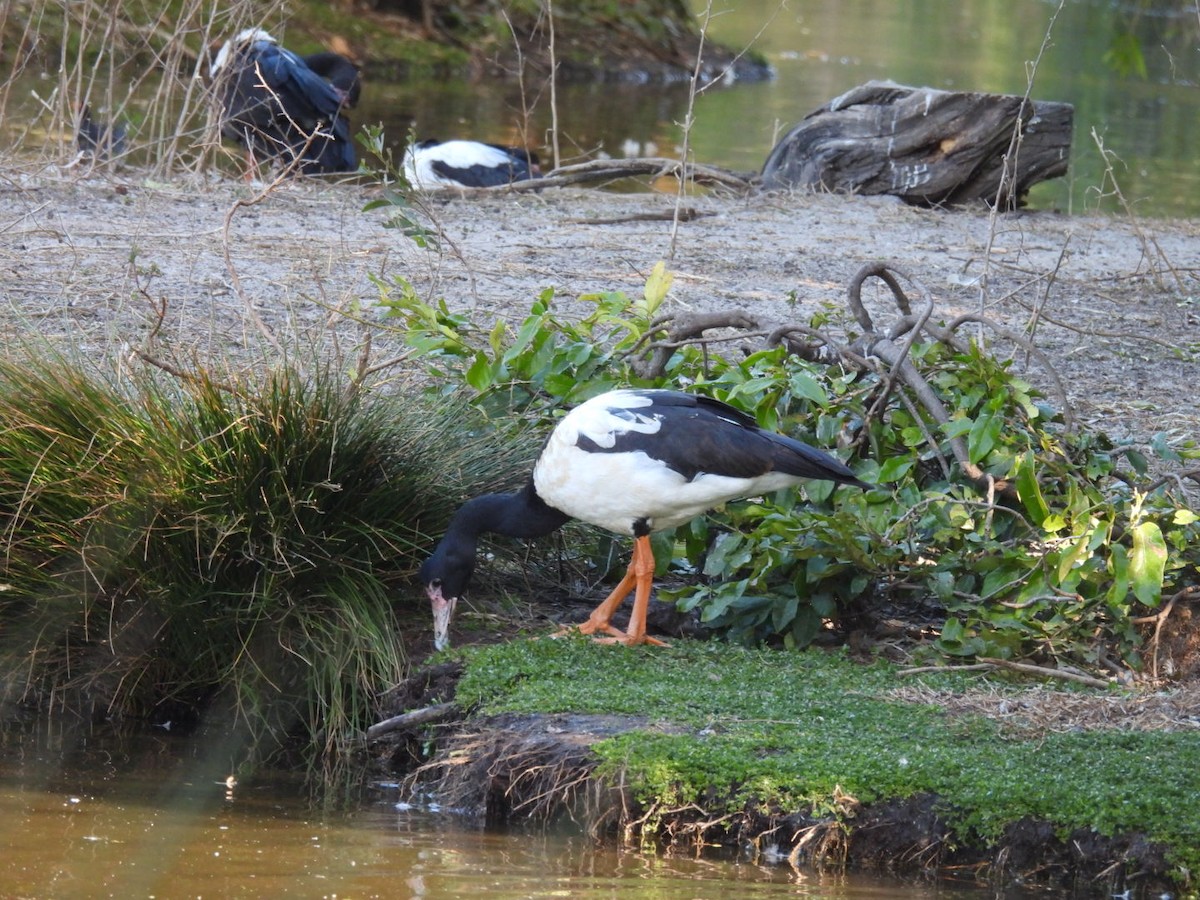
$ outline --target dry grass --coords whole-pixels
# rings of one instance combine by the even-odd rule
[[[208,0],[183,0],[182,4],[150,0],[133,3],[106,4],[93,0],[63,4],[44,0],[6,4],[0,12],[0,30],[8,50],[0,92],[0,156],[9,167],[37,172],[49,165],[83,173],[136,164],[158,178],[205,172],[229,152],[221,147],[206,77],[210,46],[247,27],[279,28],[286,5],[278,0],[216,4]],[[129,129],[124,152],[107,161],[79,153],[75,138],[82,108],[89,107],[95,121],[117,123]]]
[[[981,715],[1000,723],[1006,731],[1025,738],[1047,733],[1095,730],[1164,731],[1200,731],[1200,685],[1192,681],[1171,689],[1152,692],[1103,694],[1057,690],[1040,684],[1023,690],[1002,689],[991,687],[969,692],[936,689],[917,684],[907,684],[888,693],[891,698],[906,702],[935,705],[954,715]]]

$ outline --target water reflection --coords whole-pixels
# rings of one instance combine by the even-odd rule
[[[658,856],[599,847],[576,830],[484,830],[471,827],[459,817],[402,804],[395,784],[377,783],[364,786],[351,802],[314,801],[301,778],[286,772],[265,773],[230,784],[215,775],[228,768],[228,749],[217,735],[184,738],[165,733],[123,733],[110,729],[21,730],[0,729],[0,844],[4,895],[38,898],[73,896],[166,897],[335,897],[490,898],[723,898],[802,897],[856,900],[935,897],[966,900],[997,895],[972,885],[930,884],[797,872],[784,865]]]
[[[406,144],[410,131],[420,138],[464,138],[539,148],[545,164],[551,161],[547,152],[551,122],[549,100],[543,95],[522,97],[519,86],[509,82],[485,85],[458,82],[374,84],[354,116],[358,123],[381,123],[396,146]],[[558,120],[563,164],[605,153],[611,156],[674,154],[679,137],[676,123],[683,120],[689,91],[686,85],[569,84],[558,88],[560,106]]]

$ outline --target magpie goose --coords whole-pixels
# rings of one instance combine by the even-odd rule
[[[125,152],[126,128],[122,123],[109,123],[97,121],[92,118],[90,106],[85,104],[80,107],[76,135],[76,143],[80,153],[90,155],[94,160],[102,161],[121,156]]]
[[[536,154],[524,149],[466,140],[421,140],[407,149],[403,161],[403,173],[410,186],[428,189],[447,187],[464,187],[468,188],[491,187],[541,177]]]
[[[360,69],[353,61],[341,54],[331,51],[323,51],[301,57],[305,64],[314,72],[326,80],[341,94],[344,108],[355,108],[360,98],[362,83]]]
[[[478,536],[486,532],[525,539],[552,533],[572,518],[635,537],[632,560],[624,578],[578,629],[585,634],[603,633],[609,640],[627,644],[662,643],[646,636],[646,615],[655,565],[649,537],[652,532],[675,528],[720,503],[791,487],[806,479],[820,479],[867,488],[848,467],[826,453],[787,436],[760,428],[752,417],[712,398],[669,390],[620,389],[600,394],[570,411],[552,431],[525,486],[514,494],[488,494],[469,500],[455,513],[442,540],[421,568],[420,576],[432,605],[436,649],[447,647],[450,618],[473,573]],[[636,592],[632,614],[625,632],[609,622],[629,592]]]
[[[307,174],[352,171],[358,167],[347,120],[343,113],[350,91],[336,86],[309,67],[302,58],[280,46],[270,34],[260,29],[246,29],[223,44],[211,68],[222,110],[221,129],[223,136],[244,146],[252,162],[256,156],[274,159],[285,165],[295,164]]]

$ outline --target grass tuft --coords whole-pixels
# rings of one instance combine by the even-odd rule
[[[227,711],[263,751],[298,733],[328,752],[346,749],[372,715],[376,694],[402,678],[407,663],[397,615],[428,616],[406,580],[461,496],[512,481],[527,463],[527,450],[494,432],[446,444],[446,433],[464,411],[349,392],[336,374],[283,369],[227,387],[205,376],[190,381],[149,375],[121,385],[66,360],[0,361],[0,527],[5,541],[0,573],[0,690],[4,699],[79,710],[94,716],[137,716],[160,722]]]

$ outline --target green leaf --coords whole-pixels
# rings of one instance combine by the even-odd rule
[[[1182,508],[1176,510],[1172,519],[1172,523],[1176,525],[1185,526],[1192,524],[1200,520],[1200,515],[1198,515],[1190,509]]]
[[[804,647],[810,644],[820,631],[822,624],[821,618],[811,606],[800,607],[792,623],[791,637],[796,646]]]
[[[1108,598],[1110,603],[1119,608],[1126,606],[1126,599],[1129,588],[1129,558],[1125,547],[1120,544],[1113,544],[1108,563],[1108,568],[1113,577],[1113,581],[1108,592]]]
[[[977,417],[968,434],[968,456],[970,461],[977,464],[987,457],[997,443],[1003,423],[1003,419],[989,408]]]
[[[568,397],[573,388],[577,387],[578,381],[577,376],[571,373],[563,374],[548,374],[544,381],[544,388],[551,396],[558,397]]]
[[[1040,526],[1047,519],[1049,511],[1037,480],[1033,451],[1029,449],[1021,459],[1015,481],[1015,485],[1020,499],[1025,508],[1028,515],[1035,525]]]
[[[1141,475],[1145,475],[1149,467],[1148,461],[1144,454],[1135,449],[1131,449],[1126,452],[1125,456],[1129,463],[1137,474]]]
[[[491,362],[484,353],[480,352],[475,355],[475,359],[465,374],[465,378],[468,384],[477,391],[483,392],[493,384],[493,375]]]
[[[1145,521],[1133,528],[1133,545],[1130,555],[1129,572],[1134,593],[1140,602],[1148,606],[1156,606],[1160,600],[1167,557],[1167,547],[1159,526],[1152,521]]]
[[[647,280],[643,292],[643,307],[639,312],[647,319],[652,318],[666,297],[674,277],[673,273],[666,270],[664,261],[658,261]]]
[[[954,418],[941,426],[941,430],[947,438],[953,438],[962,436],[971,431],[975,423],[971,418],[965,416],[958,418]]]
[[[774,603],[771,610],[771,620],[774,631],[781,632],[791,624],[797,613],[799,605],[799,598],[793,594],[785,598],[781,598]]]
[[[941,602],[946,603],[950,601],[953,595],[954,586],[954,577],[952,573],[948,572],[936,572],[932,575],[931,584],[935,595]]]
[[[825,408],[830,404],[828,394],[815,378],[803,372],[795,372],[790,379],[790,386],[793,393],[798,396],[811,401]]]
[[[1182,462],[1183,457],[1174,449],[1168,444],[1166,435],[1160,432],[1152,436],[1151,441],[1151,448],[1157,457],[1172,462]]]
[[[711,577],[724,576],[730,572],[736,570],[748,558],[749,554],[745,547],[745,543],[741,535],[733,532],[726,532],[719,535],[714,543],[711,551],[706,558],[703,569],[704,574]]]
[[[960,641],[964,634],[964,630],[960,620],[952,618],[948,618],[944,624],[941,636],[943,640],[950,641]]]
[[[729,607],[741,601],[748,586],[746,579],[722,585],[711,597],[702,610],[701,617],[702,622],[711,622],[727,612]]]
[[[880,468],[875,480],[880,483],[887,483],[899,480],[911,470],[916,461],[911,457],[894,456],[887,459]]]
[[[1064,580],[1073,568],[1080,563],[1089,552],[1092,538],[1097,528],[1094,526],[1083,532],[1067,551],[1063,553],[1060,559],[1057,572],[1057,577],[1060,582]]]
[[[1048,515],[1041,521],[1041,527],[1047,532],[1052,534],[1062,530],[1067,527],[1066,519],[1061,515],[1056,513]]]
[[[540,331],[549,331],[546,321],[540,316],[530,315],[523,323],[512,345],[504,355],[506,361],[512,360],[519,356],[533,341]]]
[[[651,546],[656,563],[655,570],[656,577],[664,575],[670,567],[672,561],[674,546],[674,533],[670,531],[661,531],[651,534]]]
[[[489,335],[488,343],[494,357],[499,358],[503,355],[503,339],[508,330],[504,318],[499,318],[496,322]]]

